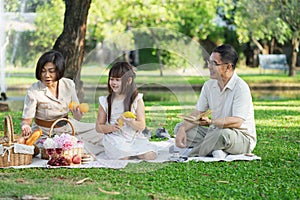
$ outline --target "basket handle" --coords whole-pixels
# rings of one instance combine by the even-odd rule
[[[5,135],[8,139],[8,145],[11,145],[14,141],[14,131],[13,126],[12,119],[10,115],[9,115],[5,117],[4,124],[4,137]]]
[[[49,137],[51,137],[52,133],[53,130],[56,124],[61,121],[65,121],[69,123],[72,129],[72,134],[74,137],[75,133],[75,129],[73,124],[69,119],[65,118],[59,118],[61,119],[57,119],[56,122],[55,120],[51,127],[49,133]]]

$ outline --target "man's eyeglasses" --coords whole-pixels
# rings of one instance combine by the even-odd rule
[[[220,66],[226,64],[230,64],[228,63],[221,63],[219,64],[214,61],[207,60],[207,65],[212,66],[216,67],[214,66]]]

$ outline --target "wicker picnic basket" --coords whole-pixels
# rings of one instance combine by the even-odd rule
[[[2,146],[2,151],[0,155],[0,167],[5,167],[16,166],[27,165],[31,164],[33,155],[29,153],[15,153],[15,146],[14,130],[11,116],[9,115],[5,117],[4,124],[4,135],[0,143]],[[29,149],[32,148],[26,145]]]
[[[77,154],[78,155],[81,157],[84,154],[83,147],[74,147],[70,150],[63,150],[61,154],[61,156],[72,156]],[[52,135],[52,133],[56,124],[61,121],[66,121],[71,127],[72,131],[72,135],[75,136],[75,129],[73,124],[69,119],[63,118],[59,118],[61,119],[56,120],[52,125],[50,129],[49,134],[48,136],[51,137]],[[41,158],[44,159],[49,159],[49,155],[47,153],[45,148],[41,148]],[[54,157],[59,155],[55,153]]]

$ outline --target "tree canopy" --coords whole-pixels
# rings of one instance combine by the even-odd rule
[[[300,4],[298,0],[282,0],[278,1],[274,0],[251,1],[243,0],[214,0],[210,1],[200,0],[195,0],[179,1],[175,3],[171,1],[152,0],[148,1],[138,0],[126,1],[118,0],[112,1],[94,0],[91,3],[88,15],[85,40],[86,43],[85,48],[86,53],[92,50],[100,43],[112,37],[115,37],[131,29],[154,27],[165,28],[184,35],[200,43],[214,45],[227,42],[233,44],[238,48],[247,45],[252,47],[251,51],[256,48],[262,53],[270,53],[277,52],[284,45],[290,45],[293,47],[291,71],[292,73],[297,63],[297,54],[299,47],[299,16]],[[36,29],[33,33],[29,31],[22,34],[22,44],[20,48],[19,54],[14,62],[15,65],[32,66],[32,64],[42,52],[51,48],[63,30],[63,25],[66,1],[60,0],[26,0],[26,12],[34,12],[38,14],[35,20]],[[157,58],[162,65],[168,65],[176,67],[176,63],[182,67],[181,58],[165,50],[161,49],[162,43],[156,41],[161,37],[153,32],[148,32],[152,37],[152,52]],[[19,12],[20,9],[19,0],[5,0],[5,8],[6,12]],[[14,31],[9,37],[12,42],[16,36]],[[12,46],[8,51],[8,57],[11,56]]]

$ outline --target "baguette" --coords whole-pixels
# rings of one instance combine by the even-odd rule
[[[34,144],[41,136],[42,135],[42,131],[43,130],[39,129],[35,131],[28,137],[30,138],[26,139],[25,143],[26,145],[30,145],[30,146]]]

